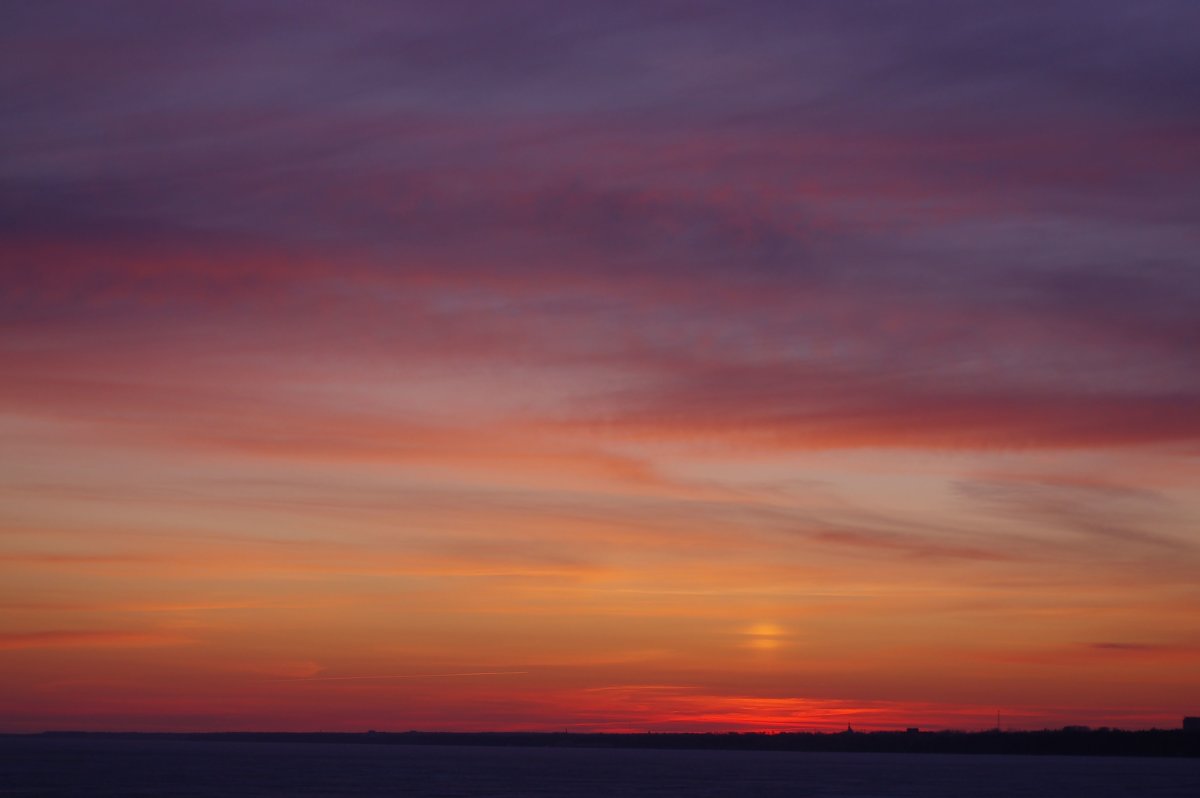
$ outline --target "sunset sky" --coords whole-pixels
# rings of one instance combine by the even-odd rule
[[[0,730],[736,730],[966,728],[1090,725],[1174,727],[1200,706],[1200,4],[1193,0],[702,2],[36,1],[0,7]]]

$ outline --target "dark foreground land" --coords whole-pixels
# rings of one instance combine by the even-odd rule
[[[422,745],[508,747],[677,749],[831,752],[854,753],[1075,755],[1094,756],[1200,757],[1200,732],[1173,730],[1076,729],[1032,731],[940,732],[750,733],[638,733],[443,732],[286,733],[282,732],[175,733],[46,732],[39,736],[49,738],[204,741],[398,745]]]
[[[924,798],[1021,796],[1162,798],[1200,795],[1200,760],[1181,757],[1119,757],[868,753],[505,745],[395,745],[368,743],[350,745],[319,741],[321,736],[245,736],[123,735],[56,736],[0,737],[0,796],[189,796],[193,798],[279,796],[482,796],[494,798],[558,796],[577,798],[665,796],[856,798],[870,796],[920,796]]]

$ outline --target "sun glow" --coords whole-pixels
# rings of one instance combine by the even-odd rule
[[[760,621],[749,626],[743,631],[744,645],[749,648],[761,651],[772,651],[781,647],[785,634],[785,630],[777,624],[770,622]]]

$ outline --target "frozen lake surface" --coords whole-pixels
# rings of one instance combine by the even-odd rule
[[[863,798],[870,796],[972,797],[1001,796],[1067,796],[1153,798],[1160,796],[1200,796],[1200,759],[819,753],[797,752],[546,748],[90,739],[9,738],[0,740],[0,796],[484,796],[570,796],[577,798],[600,796],[763,796]]]

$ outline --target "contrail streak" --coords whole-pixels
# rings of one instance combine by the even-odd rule
[[[330,676],[326,677],[318,676],[266,680],[276,682],[338,681],[345,680],[372,680],[395,679],[437,678],[446,677],[464,677],[494,675],[510,675],[527,674],[529,671],[486,671],[479,672],[438,673],[426,674],[391,675],[369,676]]]

